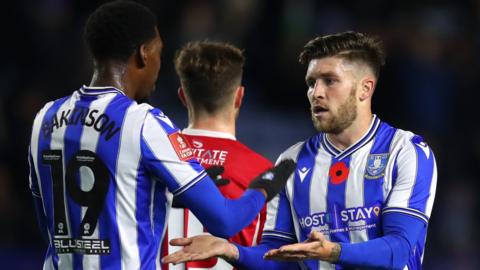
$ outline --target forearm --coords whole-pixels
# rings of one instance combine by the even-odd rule
[[[385,236],[360,243],[351,244],[341,243],[341,251],[338,264],[353,267],[365,267],[383,269],[403,269],[407,263],[414,245],[417,241],[421,231],[425,228],[425,224],[418,219],[407,216],[395,214],[384,215],[384,230]]]
[[[255,190],[247,190],[240,198],[235,200],[227,199],[221,194],[213,183],[211,179],[207,176],[192,187],[177,197],[182,203],[190,209],[211,234],[224,238],[229,238],[251,223],[264,206],[265,202],[265,197],[262,192]]]
[[[268,270],[273,269],[277,270],[288,269],[299,269],[298,263],[294,262],[283,262],[279,261],[267,260],[263,259],[264,254],[269,250],[278,248],[282,246],[290,243],[275,239],[270,238],[266,239],[262,239],[262,241],[259,245],[251,247],[246,247],[235,244],[238,249],[238,260],[232,263],[236,268],[241,269],[250,269],[252,270],[257,269]]]

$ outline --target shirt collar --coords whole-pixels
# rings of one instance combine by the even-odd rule
[[[83,85],[79,90],[80,93],[86,95],[99,95],[109,93],[118,93],[124,95],[125,95],[123,91],[119,89],[112,86],[95,87]]]
[[[236,140],[235,136],[229,133],[225,132],[214,131],[202,129],[186,128],[182,130],[183,134],[195,136],[204,136],[211,137],[228,139],[232,140]]]
[[[355,143],[350,146],[343,151],[339,149],[334,145],[330,141],[327,136],[326,133],[322,133],[321,136],[322,144],[327,152],[336,158],[340,160],[350,155],[365,145],[373,139],[379,128],[381,122],[379,118],[374,114],[369,128],[365,134]]]

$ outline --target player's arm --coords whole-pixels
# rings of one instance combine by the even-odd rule
[[[44,213],[42,200],[39,189],[38,184],[39,184],[36,175],[33,160],[29,149],[28,159],[29,165],[30,174],[29,172],[29,183],[30,189],[32,193],[34,208],[36,216],[37,221],[39,226],[42,237],[48,242],[47,224],[46,217]]]
[[[226,260],[239,269],[299,269],[299,265],[295,262],[288,262],[268,261],[263,259],[264,254],[269,250],[277,248],[281,246],[296,242],[296,238],[293,232],[293,227],[289,204],[283,191],[268,204],[267,211],[267,219],[262,239],[259,245],[251,247],[245,247],[235,243],[230,243],[223,239],[207,235],[196,236],[191,238],[182,238],[170,240],[170,244],[176,246],[182,246],[183,249],[167,256],[163,260],[164,263],[179,263],[183,262],[207,259],[213,257],[220,257]]]
[[[142,150],[142,162],[152,174],[163,181],[174,196],[194,213],[211,234],[227,238],[232,236],[250,223],[262,208],[266,200],[269,200],[279,192],[292,172],[295,166],[293,161],[285,162],[256,178],[245,193],[239,199],[231,200],[223,197],[203,168],[194,158],[193,153],[189,157],[188,152],[184,152],[185,156],[179,150],[179,145],[175,145],[177,141],[184,141],[177,129],[169,119],[158,110],[154,109],[146,117],[142,130],[141,146]]]
[[[225,238],[232,236],[252,222],[252,221],[262,209],[266,200],[268,201],[284,184],[293,170],[295,164],[290,159],[261,174],[251,182],[250,186],[239,199],[228,199],[223,196],[208,175],[203,179],[184,192],[178,195],[178,199],[190,209],[211,234]],[[259,189],[266,190],[267,198],[265,196]]]
[[[398,176],[387,201],[387,205],[383,210],[382,221],[383,237],[360,243],[351,244],[343,243],[333,243],[327,240],[318,232],[312,233],[306,242],[282,247],[267,254],[267,258],[274,259],[317,259],[352,267],[373,267],[381,269],[403,269],[407,263],[411,253],[419,239],[424,236],[423,232],[427,227],[428,218],[432,208],[436,184],[436,167],[433,153],[419,137],[414,137],[409,145],[403,148],[397,157],[396,164]]]

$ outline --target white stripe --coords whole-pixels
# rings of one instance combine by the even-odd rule
[[[279,199],[279,194],[267,203],[267,207],[266,220],[264,224],[264,231],[271,231],[275,230],[278,215]],[[291,147],[280,155],[276,162],[277,165],[281,160],[289,158],[297,160],[298,155],[304,144],[304,142],[299,142]],[[294,172],[287,181],[285,189],[287,194],[291,189],[293,184],[294,178]],[[287,195],[286,193],[287,198],[292,198]],[[290,185],[290,189],[288,188]]]
[[[157,270],[161,270],[162,269],[160,261],[162,254],[161,255],[163,241],[165,241],[165,236],[167,241],[171,240],[170,239],[169,235],[166,236],[166,232],[168,227],[167,224],[171,219],[169,218],[170,216],[171,211],[176,210],[171,207],[173,198],[173,195],[165,188],[164,196],[166,197],[166,204],[165,202],[166,213],[164,223],[163,230],[161,234],[161,238],[159,239],[160,243],[160,245],[158,249],[156,258],[155,262]],[[182,216],[182,222],[178,224],[173,225],[173,227],[180,227],[183,232],[183,214]],[[167,254],[169,254],[168,250],[170,245],[167,245]]]
[[[40,110],[35,119],[33,124],[30,145],[30,153],[32,157],[32,163],[30,168],[36,176],[40,194],[43,199],[43,192],[40,179],[37,161],[38,159],[38,144],[41,131],[41,127],[43,119],[46,113],[50,107],[55,103],[49,102]],[[53,269],[52,257],[48,256],[44,261],[43,268],[44,270],[48,270]],[[49,230],[47,229],[50,245],[52,245],[51,240],[51,235]],[[44,200],[42,199],[42,208],[45,214],[46,213],[44,204]],[[32,181],[32,179],[29,180]]]
[[[374,143],[372,139],[370,142],[351,155],[349,169],[350,167],[348,178],[346,182],[345,199],[345,208],[361,207],[365,207],[364,182],[365,169],[367,162],[367,158]],[[350,242],[353,243],[363,242],[368,240],[367,228],[362,230],[349,231]],[[359,220],[357,221],[349,221],[347,226],[359,226],[366,225],[366,220]]]
[[[116,196],[116,206],[117,222],[121,247],[121,251],[122,261],[121,265],[122,269],[140,269],[140,264],[139,251],[137,241],[138,237],[137,232],[136,209],[137,171],[140,162],[141,154],[140,144],[142,124],[146,114],[146,110],[134,103],[127,109],[122,127],[120,140],[120,144],[117,161],[116,178],[117,183]]]
[[[309,214],[319,213],[323,213],[327,212],[328,179],[328,174],[331,163],[331,155],[322,148],[320,148],[315,158],[315,162],[311,178],[311,183],[309,191],[309,200],[310,205]],[[327,262],[319,261],[319,269],[336,269],[333,265]],[[311,230],[328,230],[329,228],[328,224],[323,225],[325,226],[312,227]],[[325,233],[325,238],[330,241],[330,235]],[[299,228],[298,218],[296,218],[295,223]]]
[[[389,157],[388,162],[385,169],[385,172],[383,188],[383,198],[385,202],[386,198],[387,200],[388,194],[392,188],[393,178],[393,173],[398,153],[398,149],[394,149],[398,144],[401,137],[401,136],[398,135],[401,133],[396,130],[391,142],[389,150]]]
[[[395,207],[408,208],[409,200],[413,190],[417,173],[418,162],[416,150],[410,140],[413,134],[409,132],[404,132],[399,130],[396,134],[399,134],[398,143],[393,147],[399,150],[396,161],[397,165],[397,179],[395,184],[390,191],[390,197],[386,207]]]
[[[184,208],[173,208],[170,210],[170,214],[168,218],[169,223],[168,224],[168,237],[167,241],[175,238],[184,237],[184,223],[185,225],[184,216]],[[178,265],[169,264],[169,270],[184,270],[184,264],[176,264]],[[168,245],[168,254],[171,254],[181,249],[181,247]]]
[[[292,240],[296,241],[296,238],[293,237],[289,237],[283,234],[271,232],[266,232],[262,235],[267,236],[276,237],[286,239],[291,241]]]
[[[427,218],[425,214],[423,212],[413,208],[401,208],[406,210],[404,211],[410,211],[414,213],[414,214],[418,214],[426,218]],[[396,209],[391,207],[387,207],[383,209],[395,210]]]
[[[100,135],[101,134],[92,127],[83,126],[83,130],[82,135],[80,139],[80,150],[88,150],[96,153],[96,149]],[[85,191],[90,190],[93,184],[94,180],[90,170],[87,171],[85,167],[80,167],[80,185],[82,190]],[[98,116],[104,113],[108,105],[111,101],[117,95],[115,94],[113,95],[107,95],[100,99],[95,100],[91,102],[90,107],[98,110]],[[86,256],[83,256],[83,269],[100,269],[100,255],[90,255]],[[99,230],[100,224],[97,222],[96,228],[91,236],[85,236],[82,238],[89,239],[99,239]],[[82,206],[81,209],[81,218],[82,220],[88,207]]]
[[[198,172],[188,164],[188,162],[180,160],[169,139],[168,140],[168,135],[158,121],[149,113],[146,117],[142,135],[151,152],[152,152],[156,159],[160,161],[165,168],[179,185],[178,189],[187,184],[203,172]]]
[[[427,200],[425,214],[428,217],[430,217],[432,210],[436,192],[437,180],[437,167],[435,159],[433,162],[434,162],[432,178],[430,186],[429,195],[428,199]],[[434,158],[434,156],[432,153],[432,158]]]
[[[387,208],[382,211],[382,214],[394,212],[402,213],[407,214],[413,216],[414,216],[421,219],[427,223],[428,223],[428,220],[424,217],[426,216],[415,213],[411,211],[402,210],[400,209],[387,209]],[[410,210],[412,209],[407,209]]]
[[[256,246],[258,243],[258,235],[260,227],[261,218],[261,214],[258,214],[257,217],[256,223],[255,230],[252,241],[251,246]]]
[[[190,188],[205,177],[207,176],[207,172],[203,171],[193,179],[188,182],[176,190],[171,193],[175,196],[178,196]]]
[[[43,266],[43,270],[53,270],[55,269],[53,263],[52,256],[48,256],[45,260]]]
[[[64,147],[64,137],[67,125],[63,125],[57,129],[54,127],[51,137],[50,149],[60,150],[65,154]],[[59,124],[61,123],[60,119],[62,111],[71,109],[75,106],[75,102],[78,100],[79,96],[78,94],[74,92],[71,97],[66,100],[60,107],[57,112],[57,119],[59,120]],[[58,269],[73,269],[72,254],[58,254],[59,261],[58,262]],[[64,198],[68,198],[66,192],[65,175],[66,161],[63,153],[63,180],[64,194]],[[71,238],[72,231],[68,215],[66,215],[66,221],[69,234],[68,236],[57,236],[57,238]],[[69,213],[66,202],[64,206],[65,210],[65,213]]]

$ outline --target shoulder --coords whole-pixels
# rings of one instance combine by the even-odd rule
[[[238,141],[229,140],[227,141],[231,141],[231,147],[238,153],[237,157],[241,157],[245,159],[249,159],[251,163],[252,161],[256,163],[263,164],[265,168],[266,167],[270,167],[272,166],[272,162],[263,156],[242,143]]]
[[[427,161],[431,159],[429,158],[434,156],[432,150],[423,137],[410,131],[399,129],[397,129],[394,137],[391,144],[391,152],[397,153],[400,160],[402,160],[405,162],[411,162],[415,160],[423,160]]]
[[[304,141],[300,141],[291,146],[281,153],[277,161],[277,162],[281,160],[287,159],[291,159],[296,160],[298,156],[299,153],[305,144],[310,142],[314,137],[312,137]]]

